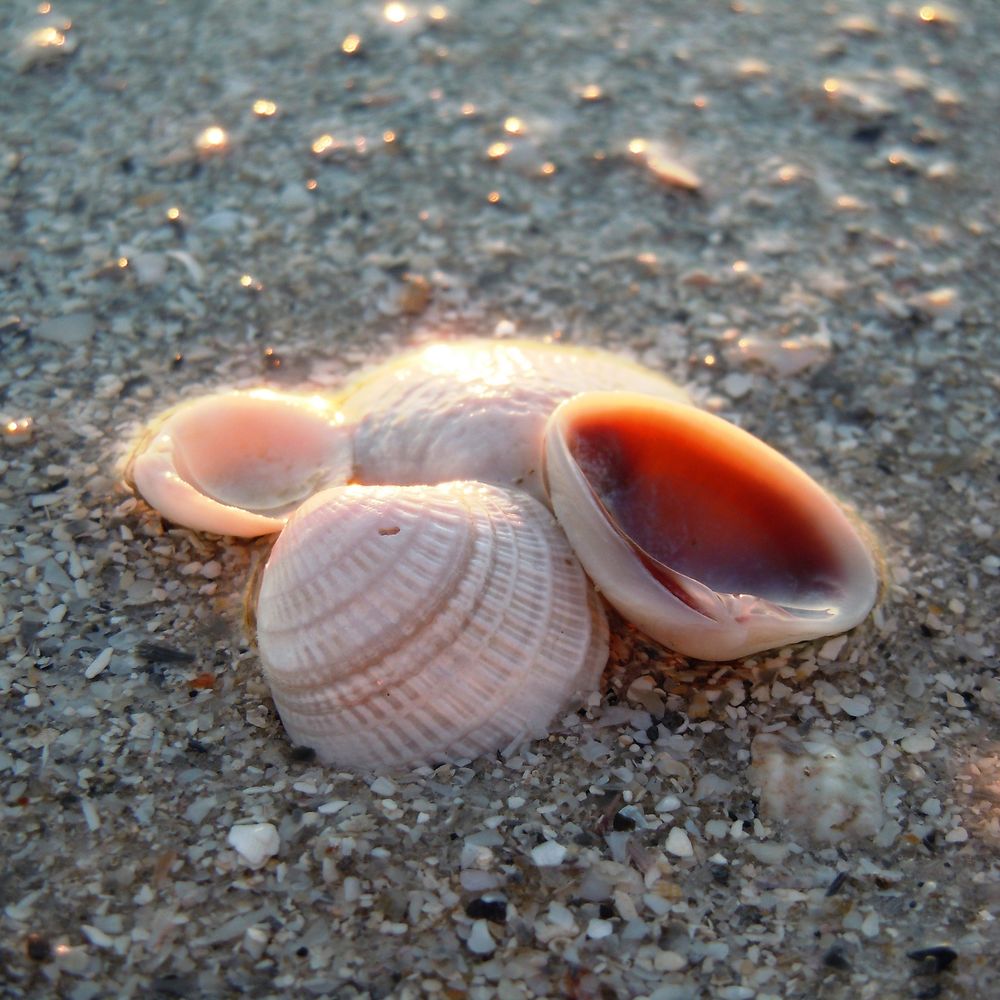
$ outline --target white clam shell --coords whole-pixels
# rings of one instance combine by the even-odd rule
[[[550,513],[528,495],[473,482],[456,482],[427,487],[341,487],[314,496],[293,516],[275,544],[262,576],[257,604],[258,648],[275,703],[292,741],[313,748],[322,760],[343,766],[388,767],[463,759],[510,748],[546,732],[550,720],[596,688],[608,654],[608,625],[584,575]]]
[[[682,654],[709,660],[731,659],[769,648],[846,631],[868,616],[878,592],[878,575],[870,550],[836,501],[803,471],[757,438],[722,419],[692,407],[627,393],[587,393],[563,403],[553,414],[546,430],[546,476],[554,511],[585,569],[608,601],[644,632]]]
[[[597,389],[625,389],[689,403],[688,393],[667,378],[604,350],[521,340],[468,340],[434,344],[405,354],[363,376],[346,389],[339,403],[347,420],[358,424],[355,436],[355,480],[367,484],[423,484],[460,480],[475,480],[522,489],[545,501],[540,475],[544,423],[557,405],[576,393]]]
[[[224,534],[251,537],[280,531],[289,515],[302,501],[324,487],[348,481],[352,462],[350,434],[333,402],[320,396],[302,396],[263,390],[213,394],[178,405],[158,420],[135,448],[127,474],[142,497],[168,519],[184,526]]]

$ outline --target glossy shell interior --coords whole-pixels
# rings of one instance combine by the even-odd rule
[[[323,487],[346,482],[353,468],[350,434],[333,402],[322,397],[255,390],[214,394],[183,403],[159,418],[135,447],[127,473],[137,492],[166,518],[187,527],[224,534],[251,537],[280,531],[288,517],[303,501]]]
[[[838,503],[804,472],[769,446],[727,421],[692,407],[628,393],[587,393],[562,404],[551,417],[546,436],[546,474],[554,510],[578,557],[607,600],[648,634],[683,654],[705,659],[730,659],[775,646],[845,631],[868,615],[878,591],[878,576],[869,548]]]

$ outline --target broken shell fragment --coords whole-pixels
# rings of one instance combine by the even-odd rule
[[[546,478],[554,511],[582,564],[607,600],[640,629],[682,654],[709,660],[731,659],[781,645],[847,631],[865,618],[877,597],[878,577],[871,552],[837,502],[805,473],[766,444],[727,421],[692,407],[634,394],[594,392],[569,399],[554,412],[546,430]]]
[[[352,466],[351,436],[334,404],[320,396],[296,396],[263,389],[208,395],[177,406],[153,424],[134,449],[125,474],[140,495],[167,519],[190,528],[247,537],[279,532],[292,511],[306,498],[326,486],[347,482]]]
[[[545,422],[558,404],[576,393],[599,389],[625,389],[684,402],[691,401],[686,390],[660,374],[604,350],[521,340],[479,340],[438,343],[406,353],[362,376],[346,389],[339,403],[347,420],[358,423],[355,439],[356,481],[369,484],[428,484],[459,480],[473,480],[522,489],[545,501],[540,472]]]
[[[608,654],[608,629],[602,609],[550,512],[528,495],[470,481],[433,486],[389,487],[348,486],[324,491],[302,505],[279,537],[261,577],[256,613],[260,657],[277,709],[293,742],[313,748],[323,761],[343,766],[389,767],[457,760],[509,749],[545,733],[550,721],[596,688]]]

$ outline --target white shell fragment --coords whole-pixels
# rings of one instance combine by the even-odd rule
[[[470,481],[426,487],[344,487],[325,491],[305,503],[278,538],[262,575],[256,613],[260,657],[277,708],[293,742],[313,748],[325,763],[372,768],[442,762],[508,750],[545,732],[549,722],[595,689],[608,655],[608,628],[585,577],[548,510],[525,494]]]
[[[625,389],[689,403],[688,392],[660,374],[601,350],[520,340],[466,340],[435,344],[405,354],[377,368],[348,387],[339,403],[346,418],[359,424],[355,437],[356,481],[371,484],[430,484],[455,480],[474,480],[523,489],[544,501],[540,470],[545,421],[560,402],[579,392],[598,389]]]
[[[262,389],[211,395],[182,404],[165,414],[147,433],[134,451],[128,474],[140,495],[166,518],[184,526],[224,534],[248,537],[279,532],[288,516],[303,500],[324,487],[346,482],[351,472],[351,436],[334,404],[321,396],[299,396]]]
[[[875,836],[883,824],[883,813],[878,762],[857,749],[842,749],[826,735],[818,734],[801,743],[788,741],[775,734],[762,734],[753,739],[750,778],[761,790],[761,809],[766,820],[784,822],[792,832],[821,843],[834,843],[846,838]]]
[[[604,596],[632,623],[679,653],[708,660],[732,659],[775,646],[843,632],[861,622],[873,606],[879,585],[871,552],[835,500],[794,464],[756,438],[724,420],[689,406],[632,393],[585,393],[562,404],[552,415],[546,434],[546,476],[553,508],[579,559]]]
[[[272,823],[259,823],[257,824],[237,824],[230,829],[227,841],[252,869],[262,867],[270,858],[277,854],[280,847],[280,835]]]

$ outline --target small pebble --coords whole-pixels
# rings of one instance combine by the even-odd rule
[[[903,739],[900,744],[905,753],[916,754],[933,750],[936,745],[935,739],[925,735],[912,735]]]
[[[113,651],[112,647],[105,647],[92,661],[86,669],[84,673],[85,678],[89,680],[93,679],[103,672],[111,662]]]
[[[259,868],[278,852],[280,845],[280,838],[277,830],[272,823],[260,823],[258,824],[237,824],[230,829],[227,840],[240,856],[244,858],[251,868]]]
[[[567,850],[564,846],[554,841],[546,841],[532,849],[531,853],[534,864],[539,867],[550,867],[560,865],[566,856]]]
[[[467,946],[473,953],[483,955],[492,953],[496,949],[496,944],[491,935],[488,923],[484,918],[473,921],[472,927],[466,941]]]
[[[396,793],[398,787],[388,778],[383,776],[375,779],[369,787],[373,794],[382,797],[388,797]]]
[[[678,857],[685,858],[693,856],[694,852],[690,839],[687,833],[683,828],[674,826],[671,829],[666,840],[665,847],[668,852]]]
[[[613,933],[614,927],[610,920],[598,918],[592,918],[589,922],[586,931],[587,937],[597,940],[607,937]]]

